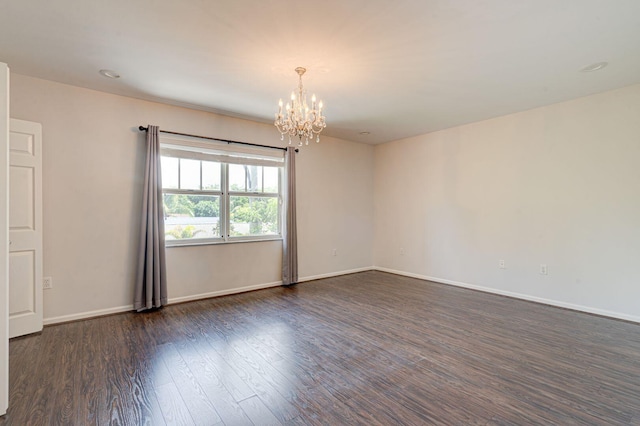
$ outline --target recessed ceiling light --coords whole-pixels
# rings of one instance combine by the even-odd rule
[[[370,132],[366,131],[362,131],[364,132],[360,132],[359,134],[365,136],[370,134]]]
[[[581,69],[581,72],[591,72],[598,71],[604,68],[608,65],[608,62],[599,62],[588,65]]]
[[[101,69],[99,72],[102,76],[113,79],[117,79],[120,78],[120,74],[118,72],[111,70],[105,69]]]

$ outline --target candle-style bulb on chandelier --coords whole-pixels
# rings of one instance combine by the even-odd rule
[[[275,125],[281,134],[281,141],[287,134],[289,139],[289,144],[292,144],[292,137],[299,139],[298,146],[302,146],[303,142],[308,145],[310,139],[316,139],[316,143],[320,141],[320,132],[326,127],[325,118],[323,115],[323,101],[317,102],[315,94],[312,95],[310,109],[307,100],[306,92],[302,83],[302,77],[306,69],[298,66],[295,70],[299,77],[299,82],[297,90],[292,92],[291,97],[291,102],[286,104],[283,112],[283,102],[280,98],[278,112],[275,116]]]

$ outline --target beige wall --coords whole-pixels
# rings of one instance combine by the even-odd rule
[[[11,83],[11,117],[43,123],[43,143],[44,275],[53,277],[54,288],[44,292],[44,315],[46,323],[131,308],[135,270],[144,157],[144,134],[137,130],[137,125],[156,124],[165,129],[271,145],[281,144],[279,135],[273,126],[204,112],[123,97],[14,74]],[[373,238],[373,146],[324,137],[320,143],[302,149],[297,158],[300,278],[329,275],[371,267]],[[176,301],[276,284],[281,278],[281,242],[259,242],[208,246],[167,248],[169,299]],[[335,247],[337,256],[331,254]]]
[[[298,153],[300,276],[305,279],[376,267],[387,270],[639,321],[640,237],[640,142],[640,85],[373,147],[327,137]],[[44,175],[44,274],[54,278],[54,289],[45,291],[45,320],[51,322],[131,308],[145,136],[135,128],[148,122],[170,130],[276,145],[281,142],[271,125],[123,97],[14,74],[11,84],[12,117],[43,123]],[[209,246],[168,248],[169,299],[177,301],[276,284],[280,278],[280,241]],[[548,264],[549,275],[538,274],[541,263]],[[498,269],[498,259],[505,259],[507,269]]]
[[[640,321],[640,171],[640,84],[627,88],[377,146],[375,152],[375,243],[374,264],[379,268],[530,299]],[[540,264],[548,264],[548,276],[539,274]],[[505,259],[506,269],[498,269],[499,259]]]

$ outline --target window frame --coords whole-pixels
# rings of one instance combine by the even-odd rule
[[[284,157],[265,155],[265,158],[269,157],[277,160],[266,160],[254,159],[244,150],[223,149],[227,154],[213,154],[208,158],[208,154],[198,151],[199,147],[202,151],[211,150],[216,150],[224,147],[215,143],[194,141],[189,138],[181,138],[161,136],[160,141],[161,148],[159,156],[181,159],[196,159],[200,161],[200,187],[202,187],[202,161],[216,162],[220,164],[220,190],[204,189],[197,190],[191,189],[180,189],[180,161],[178,161],[178,188],[168,188],[162,187],[162,199],[166,195],[218,196],[220,201],[219,211],[220,237],[198,238],[165,239],[165,247],[225,244],[231,243],[282,240],[284,223],[283,216],[283,193],[285,174],[285,166]],[[277,232],[273,234],[247,235],[237,236],[231,235],[231,198],[235,196],[270,198],[276,199],[278,210],[276,217],[277,223]],[[229,179],[229,167],[232,163],[245,166],[262,166],[262,190],[264,190],[264,167],[275,167],[278,172],[278,192],[234,191],[230,190]],[[167,217],[163,209],[163,215],[166,222]],[[250,152],[260,152],[252,148]],[[224,161],[225,155],[230,161]],[[182,150],[184,156],[179,155]]]

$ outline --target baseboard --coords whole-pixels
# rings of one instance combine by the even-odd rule
[[[298,281],[299,283],[304,282],[333,277],[345,275],[373,270],[374,269],[373,265],[368,267],[366,267],[340,271],[323,274],[311,276],[303,277],[299,277]]]
[[[236,288],[173,298],[168,298],[168,305],[173,304],[199,300],[216,297],[275,287],[282,285],[280,280],[275,282],[265,283]],[[122,306],[98,310],[47,318],[43,320],[43,325],[50,325],[67,322],[98,317],[108,315],[132,311],[134,310],[133,305]],[[341,271],[318,275],[299,278],[299,282],[309,281],[372,270],[374,267],[365,267],[356,269]]]
[[[373,270],[449,285],[510,297],[567,309],[623,320],[640,324],[640,317],[596,308],[553,300],[471,284],[397,270],[381,267],[373,266],[303,277],[299,278],[299,282],[304,282]],[[169,304],[181,303],[215,297],[280,286],[282,281],[277,281],[231,289],[173,298],[168,299]],[[133,305],[116,307],[47,318],[43,320],[43,325],[49,325],[132,311],[134,310]]]
[[[133,304],[130,305],[117,307],[97,310],[78,313],[54,317],[46,318],[43,321],[43,325],[49,325],[79,320],[86,319],[108,315],[125,312],[132,311],[134,310]]]
[[[124,312],[134,311],[133,303],[132,305],[84,312],[61,316],[46,318],[42,321],[44,325],[50,325],[78,320],[87,319]],[[194,295],[172,298],[168,298],[168,305],[227,295],[240,293],[277,286],[281,285],[281,281],[276,282],[249,286]]]
[[[405,276],[438,283],[460,287],[514,298],[543,304],[607,317],[628,321],[636,323],[640,323],[640,317],[586,306],[569,303],[512,292],[471,284],[444,279],[381,267],[372,267],[373,270],[390,273],[397,275]]]
[[[194,295],[171,298],[168,299],[168,304],[172,304],[181,303],[216,297],[247,292],[257,290],[274,287],[282,285],[281,281],[274,282],[254,285],[242,287],[205,293]]]

